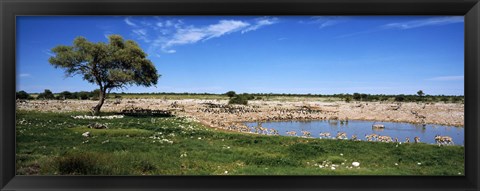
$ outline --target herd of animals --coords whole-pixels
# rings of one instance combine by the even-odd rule
[[[402,143],[397,137],[393,138],[389,136],[376,134],[375,133],[371,134],[365,134],[365,140],[369,142],[374,142],[372,141],[389,143],[393,142],[398,143]],[[334,137],[331,133],[327,132],[323,132],[319,134],[319,138],[324,139],[352,140],[353,141],[362,141],[356,135],[352,135],[350,139],[348,138],[347,133],[343,132],[338,132]],[[278,130],[271,128],[262,127],[260,122],[258,126],[252,127],[252,132],[257,134],[272,135],[279,135]],[[436,143],[439,145],[454,145],[453,139],[449,136],[444,136],[436,135],[434,138]],[[303,130],[302,129],[300,137],[308,138],[312,138],[311,132]],[[286,131],[287,136],[299,136],[296,131]],[[413,143],[421,143],[420,138],[416,136],[413,139]],[[411,143],[410,137],[406,137],[404,143]]]

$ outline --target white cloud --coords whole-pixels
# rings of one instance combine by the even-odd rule
[[[43,53],[47,54],[47,55],[52,57],[56,55],[52,53],[51,50],[47,49],[48,50],[44,50]]]
[[[128,18],[130,17],[128,17],[124,19],[124,21],[127,25],[135,27],[139,26],[133,22]]]
[[[273,18],[263,17],[265,18],[261,18],[257,19],[257,20],[254,25],[252,25],[245,29],[241,31],[241,33],[245,33],[247,32],[254,31],[264,26],[266,26],[274,24],[278,22],[278,20],[277,18]]]
[[[163,44],[162,47],[166,52],[171,52],[171,50],[166,50],[169,48],[177,45],[192,44],[200,41],[204,41],[237,31],[250,25],[250,24],[242,21],[230,20],[221,20],[216,24],[214,24],[199,28],[197,27],[192,27],[182,28],[178,29],[171,39],[170,39]]]
[[[241,20],[227,19],[220,20],[216,23],[202,26],[186,25],[183,20],[177,19],[164,19],[160,17],[153,17],[156,19],[152,22],[140,21],[134,22],[128,17],[124,19],[126,24],[132,28],[132,34],[136,38],[145,42],[149,45],[148,51],[150,55],[155,55],[159,51],[171,54],[177,52],[173,48],[176,46],[191,44],[202,42],[215,38],[221,37],[225,35],[237,32],[244,33],[257,30],[262,27],[274,24],[278,22],[278,18],[263,17],[254,19],[250,22]]]
[[[142,40],[148,43],[150,42],[150,40],[147,35],[147,30],[145,29],[135,29],[131,31],[136,35],[138,39]]]
[[[464,76],[438,76],[440,77],[436,77],[428,79],[426,80],[435,81],[455,81],[464,80]]]
[[[169,54],[176,53],[176,50],[166,50],[165,53],[171,53]]]
[[[104,33],[104,37],[108,39],[110,39],[108,37],[114,33],[110,31],[105,31]]]
[[[30,77],[31,75],[27,73],[22,73],[18,76],[21,77],[23,78],[24,77]]]
[[[464,20],[463,16],[451,16],[441,17],[435,16],[437,17],[434,17],[409,21],[403,22],[391,23],[375,27],[375,28],[363,31],[356,32],[340,35],[335,38],[342,38],[372,33],[390,29],[401,29],[403,30],[415,28],[429,26],[438,26],[451,24],[464,22]]]
[[[300,21],[300,23],[313,24],[319,25],[319,27],[320,29],[338,24],[344,22],[349,18],[345,16],[313,16],[310,21]]]
[[[411,21],[395,23],[390,23],[383,26],[383,28],[388,28],[405,29],[409,29],[427,26],[438,26],[456,23],[460,23],[464,22],[464,17],[462,16],[447,16],[445,17],[435,17],[424,19],[415,20]]]

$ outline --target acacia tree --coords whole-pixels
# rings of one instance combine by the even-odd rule
[[[159,76],[155,67],[151,61],[146,58],[146,53],[139,47],[137,43],[131,40],[124,40],[120,35],[110,35],[108,44],[101,42],[97,43],[89,42],[85,37],[77,37],[73,42],[73,46],[60,45],[51,49],[55,56],[49,57],[49,62],[56,68],[64,69],[66,77],[71,77],[75,75],[82,75],[84,80],[99,86],[99,101],[97,105],[92,108],[92,115],[98,115],[103,104],[106,98],[112,89],[119,89],[126,88],[133,85],[138,85],[148,87],[157,84]]]
[[[236,94],[236,92],[234,91],[229,91],[225,93],[229,98],[231,98],[235,96]]]
[[[420,91],[417,91],[417,95],[421,97],[425,95],[423,91],[422,90],[418,90]]]

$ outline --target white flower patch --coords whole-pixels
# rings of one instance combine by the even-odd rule
[[[125,117],[123,115],[119,115],[103,116],[90,116],[84,115],[81,115],[77,116],[71,116],[72,118],[77,119],[120,119]]]
[[[166,143],[173,144],[173,141],[171,140],[166,139],[162,139],[158,141],[161,143]]]
[[[181,154],[180,157],[180,158],[187,157],[187,153],[185,152]]]
[[[224,149],[230,149],[230,146],[224,145],[221,147]]]
[[[82,136],[87,137],[91,136],[90,135],[90,132],[86,132],[82,134]]]

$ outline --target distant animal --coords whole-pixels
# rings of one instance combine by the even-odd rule
[[[368,141],[375,141],[373,140],[378,138],[378,135],[376,134],[368,134],[370,135],[365,135],[365,137],[367,140]]]
[[[440,145],[447,144],[454,144],[453,141],[453,139],[452,138],[448,136],[444,136],[436,135],[435,138],[436,143]]]
[[[419,137],[415,137],[414,140],[415,143],[420,143],[420,138]]]
[[[393,142],[393,139],[389,136],[379,136],[378,139],[380,142],[388,142],[386,143],[390,142]]]
[[[405,143],[410,143],[410,139],[411,138],[407,137],[406,136]]]
[[[273,128],[270,129],[270,134],[273,135],[278,135],[279,134],[277,130]]]
[[[287,131],[287,134],[291,136],[297,136],[297,133],[294,131]]]
[[[383,129],[386,127],[382,124],[373,124],[372,127],[374,129]]]
[[[329,132],[323,132],[325,133],[320,133],[319,136],[322,137],[327,138],[331,136]]]
[[[352,135],[351,140],[353,141],[357,141],[358,139],[356,135]]]
[[[344,132],[338,132],[336,136],[337,139],[347,139],[347,134]]]
[[[311,135],[312,134],[308,131],[302,131],[303,136],[310,137]]]

